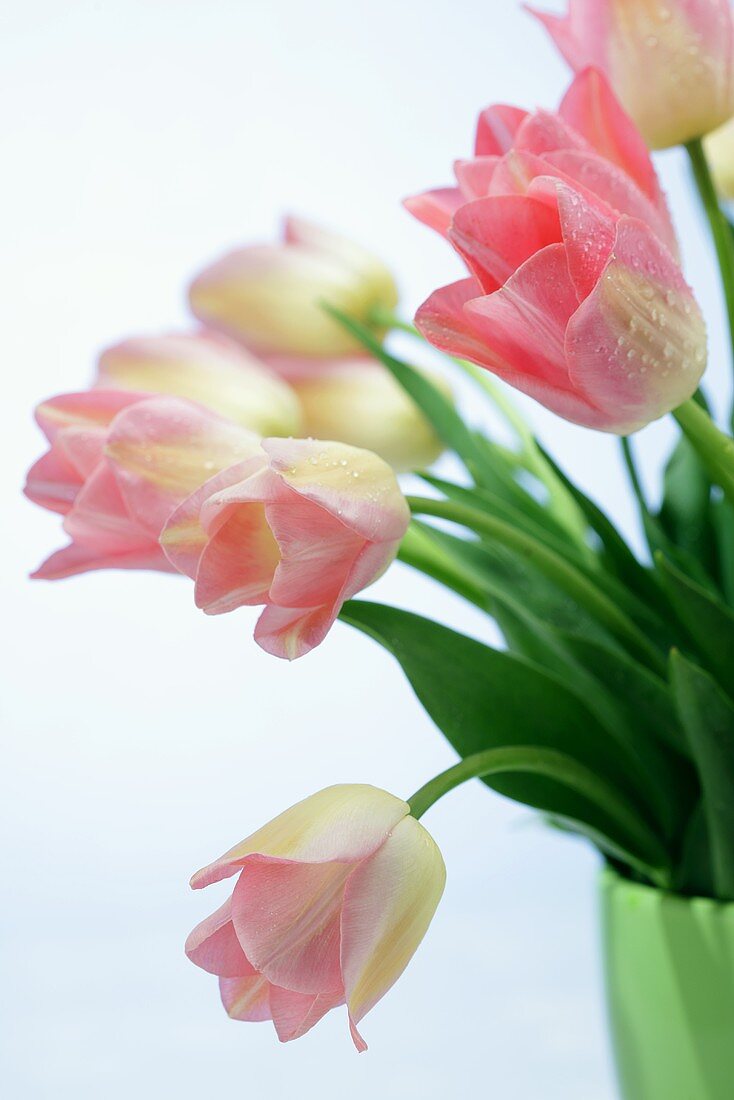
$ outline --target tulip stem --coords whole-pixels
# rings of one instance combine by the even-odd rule
[[[634,849],[648,853],[648,859],[635,861],[641,870],[663,888],[670,885],[669,858],[661,842],[629,803],[611,786],[596,773],[565,754],[552,749],[521,745],[494,748],[469,756],[432,779],[408,799],[411,815],[419,820],[440,798],[468,780],[510,773],[542,776],[571,790],[612,820]]]
[[[407,501],[413,513],[432,516],[453,522],[490,538],[528,560],[544,575],[589,611],[653,670],[665,675],[667,666],[661,654],[646,636],[620,608],[583,573],[559,554],[523,531],[488,513],[451,501],[408,496]]]
[[[729,327],[732,350],[732,362],[734,366],[734,235],[721,206],[701,139],[696,139],[686,145],[699,195],[709,223],[718,258],[729,321]]]
[[[732,504],[734,504],[734,440],[719,429],[705,410],[692,398],[674,410],[673,414],[689,441],[692,445],[715,484],[720,486]]]

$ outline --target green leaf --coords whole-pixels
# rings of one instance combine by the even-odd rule
[[[676,868],[674,883],[675,892],[690,896],[711,897],[715,895],[714,873],[712,863],[712,856],[708,825],[706,818],[704,801],[700,799],[690,817],[682,846],[680,859]]]
[[[707,573],[712,574],[715,563],[715,551],[710,513],[712,484],[706,470],[689,441],[683,436],[674,449],[665,470],[663,503],[658,517],[661,528],[672,542],[704,566]]]
[[[734,664],[734,613],[711,593],[695,583],[668,561],[662,554],[657,554],[655,561],[663,583],[673,606],[682,624],[695,644],[698,651],[722,686],[731,693]]]
[[[511,500],[505,499],[485,488],[468,488],[432,475],[422,474],[421,479],[446,496],[450,500],[489,512],[520,528],[560,553],[572,556],[575,561],[584,564],[586,559],[577,551],[577,545],[569,539],[567,531],[560,529],[541,504],[515,485],[521,495]]]
[[[623,651],[592,639],[568,632],[561,632],[560,639],[566,648],[584,668],[606,687],[625,716],[625,720],[638,736],[660,743],[680,754],[688,755],[688,747],[668,684],[645,667],[632,659]]]
[[[671,679],[680,717],[688,737],[698,769],[703,792],[705,814],[711,843],[715,895],[722,900],[734,900],[734,706],[705,671],[675,651],[671,654]]]
[[[610,844],[626,851],[631,858],[658,867],[668,860],[662,845],[649,821],[655,819],[647,803],[647,794],[635,781],[634,762],[598,723],[589,709],[554,676],[511,654],[502,653],[412,613],[372,603],[348,601],[340,617],[376,640],[397,658],[424,708],[462,758],[487,749],[518,745],[550,748],[565,754],[600,775],[637,809],[640,833],[632,841],[627,827],[578,795],[541,776],[501,776],[486,780],[493,788],[517,800],[565,818],[580,821],[608,839]]]
[[[718,576],[721,590],[729,606],[734,608],[734,509],[728,501],[723,499],[714,502],[712,506],[712,513],[713,523],[716,535],[718,556]]]

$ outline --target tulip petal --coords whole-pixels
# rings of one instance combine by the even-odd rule
[[[286,1042],[302,1037],[330,1010],[344,1003],[343,994],[303,994],[271,985],[270,994],[270,1007],[275,1028],[281,1042]]]
[[[258,453],[259,441],[255,435],[191,402],[173,397],[157,397],[139,402],[119,415],[110,429],[106,452],[113,465],[123,496],[132,515],[157,538],[174,508],[192,492],[217,472]]]
[[[467,303],[480,297],[482,293],[481,287],[474,278],[460,280],[437,290],[420,306],[415,318],[416,326],[429,342],[441,350],[458,357],[468,359],[504,376],[509,368],[485,341],[463,308]]]
[[[331,862],[305,863],[252,855],[246,861],[232,895],[232,917],[238,940],[256,969],[272,983],[303,993],[340,993],[342,989],[340,962],[340,916],[345,884],[353,869],[353,863]]]
[[[341,923],[341,964],[350,1019],[356,1025],[389,989],[403,972],[426,933],[442,895],[445,883],[445,866],[439,849],[422,825],[412,817],[406,816],[394,829],[386,841],[371,858],[360,864],[348,881],[345,891]]]
[[[502,158],[498,156],[485,155],[485,156],[457,160],[454,164],[454,171],[462,193],[467,200],[482,198],[490,194],[490,189],[495,172]]]
[[[569,389],[565,355],[565,333],[568,322],[578,307],[578,298],[569,274],[565,249],[562,244],[553,244],[532,256],[498,292],[467,303],[465,309],[494,351],[520,375],[548,383],[562,389]]]
[[[232,921],[232,904],[230,898],[221,907],[198,925],[188,936],[185,947],[185,953],[190,960],[205,971],[221,977],[251,977],[257,973],[252,965],[247,959],[237,938]]]
[[[465,204],[455,215],[449,237],[487,294],[506,282],[523,263],[540,250],[561,240],[561,233],[557,209],[526,196],[507,195],[483,198]]]
[[[83,479],[63,449],[56,440],[49,451],[34,463],[28,473],[24,493],[33,502],[52,511],[65,514],[70,510],[83,483]]]
[[[267,439],[262,442],[263,449],[270,458],[271,466],[285,485],[326,510],[356,533],[371,541],[389,541],[402,538],[409,522],[410,513],[393,471],[383,460],[371,452],[338,443],[309,440]]]
[[[566,343],[572,383],[596,405],[609,411],[607,430],[626,435],[686,401],[695,391],[706,364],[706,336],[704,322],[699,309],[675,261],[646,225],[625,217],[619,221],[613,254],[597,287],[579,309],[569,326]]]
[[[85,546],[84,544],[72,543],[49,556],[31,575],[32,579],[57,580],[91,571],[114,569],[131,570],[151,570],[167,572],[173,571],[159,547],[153,544],[133,550],[114,553],[102,551],[96,547]]]
[[[616,98],[605,75],[599,69],[587,68],[576,76],[560,105],[559,114],[575,130],[604,158],[620,167],[628,175],[656,206],[665,208],[665,202],[647,146],[634,123]]]
[[[488,107],[479,115],[475,141],[475,156],[496,155],[500,156],[509,151],[513,144],[518,130],[527,117],[527,112],[513,106],[500,104]]]
[[[167,558],[177,570],[195,580],[201,556],[209,538],[208,529],[203,525],[201,515],[203,506],[213,497],[225,490],[246,480],[257,470],[264,466],[265,457],[262,453],[240,463],[236,463],[212,477],[185,499],[170,515],[161,533],[159,541]]]
[[[255,853],[282,859],[315,862],[354,862],[372,854],[382,843],[389,832],[409,811],[408,804],[385,791],[368,785],[347,784],[329,787],[294,805],[211,864],[194,875],[190,883],[195,890],[232,876],[241,868],[247,857]]]
[[[575,149],[589,152],[589,147],[582,137],[573,130],[560,116],[543,110],[539,110],[526,118],[518,131],[513,148],[518,151],[522,151],[541,156],[562,149]]]
[[[280,551],[266,518],[265,509],[261,503],[244,503],[239,505],[229,505],[220,527],[210,536],[201,554],[196,575],[195,596],[196,606],[212,615],[225,613],[246,605],[261,604],[267,600],[274,573],[280,559]]]
[[[222,1002],[230,1018],[246,1022],[263,1022],[271,1019],[270,1002],[270,984],[261,974],[248,977],[221,977],[219,983]]]
[[[93,390],[59,395],[40,404],[35,411],[36,420],[46,436],[52,443],[60,430],[71,427],[107,427],[119,412],[142,399],[139,393],[111,390]]]
[[[582,193],[553,177],[540,177],[531,184],[530,195],[552,195],[556,203],[568,268],[579,301],[583,301],[594,288],[608,260],[616,239],[616,228],[613,218],[605,213],[599,206],[587,201]]]
[[[429,191],[406,198],[403,202],[404,207],[419,221],[443,236],[447,235],[454,214],[464,201],[464,196],[460,188],[448,187]]]

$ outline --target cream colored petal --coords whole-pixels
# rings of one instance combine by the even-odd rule
[[[443,892],[445,881],[445,865],[439,849],[425,828],[411,816],[406,816],[394,829],[385,843],[374,855],[359,866],[347,882],[342,912],[342,972],[350,1017],[356,1025],[401,975],[427,931]]]
[[[383,790],[369,785],[347,784],[329,787],[296,804],[215,861],[195,874],[191,881],[192,888],[200,888],[235,874],[248,855],[255,854],[306,862],[342,861],[351,862],[366,858],[377,850],[391,830],[410,811],[407,803]]]

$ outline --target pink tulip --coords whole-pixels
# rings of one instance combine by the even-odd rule
[[[332,1008],[347,1004],[352,1037],[358,1050],[367,1049],[356,1025],[399,978],[423,938],[443,892],[446,872],[441,854],[425,828],[409,814],[408,804],[382,790],[361,784],[331,787],[303,800],[192,877],[191,885],[196,889],[238,874],[232,898],[190,934],[185,949],[191,961],[219,978],[223,1003],[231,1018],[252,1021],[272,1019],[281,1042],[301,1037]]]
[[[255,632],[255,640],[267,651],[293,660],[322,642],[345,601],[379,578],[394,558],[409,521],[409,509],[390,467],[372,453],[336,443],[307,440],[266,439],[255,456],[224,470],[197,490],[171,514],[160,541],[172,565],[195,580],[196,604],[209,614],[219,614],[246,605],[265,605]]]
[[[239,248],[214,263],[196,277],[190,289],[191,310],[206,325],[229,334],[260,354],[279,357],[300,356],[324,357],[350,355],[361,350],[359,343],[322,309],[324,301],[361,321],[368,321],[375,306],[391,310],[397,302],[397,291],[391,275],[381,262],[358,245],[297,218],[286,219],[283,243]]]
[[[260,435],[300,435],[301,413],[298,400],[289,386],[271,370],[233,341],[218,333],[201,330],[194,332],[129,338],[104,350],[99,359],[96,385],[117,390],[175,395],[196,402]]]
[[[529,10],[545,25],[566,61],[577,72],[592,64],[606,73],[620,100],[653,148],[663,148],[701,137],[725,122],[734,112],[734,28],[730,0],[569,0],[568,15],[558,16]]]
[[[25,493],[34,502],[65,515],[63,526],[72,543],[49,557],[33,575],[43,579],[57,579],[86,571],[107,568],[174,570],[157,542],[162,526],[175,507],[214,472],[253,453],[258,447],[258,437],[190,402],[176,398],[148,398],[140,394],[102,389],[52,398],[37,408],[37,419],[50,443],[50,449],[29,471]]]
[[[415,322],[433,345],[487,368],[568,420],[604,431],[627,435],[671,410],[694,394],[706,364],[706,333],[701,313],[674,257],[675,241],[666,206],[644,143],[598,73],[589,69],[575,80],[557,115],[540,112],[528,115],[506,106],[487,109],[480,118],[475,159],[457,163],[457,187],[409,199],[408,208],[420,219],[445,234],[467,264],[471,277],[435,292],[419,310]]]

